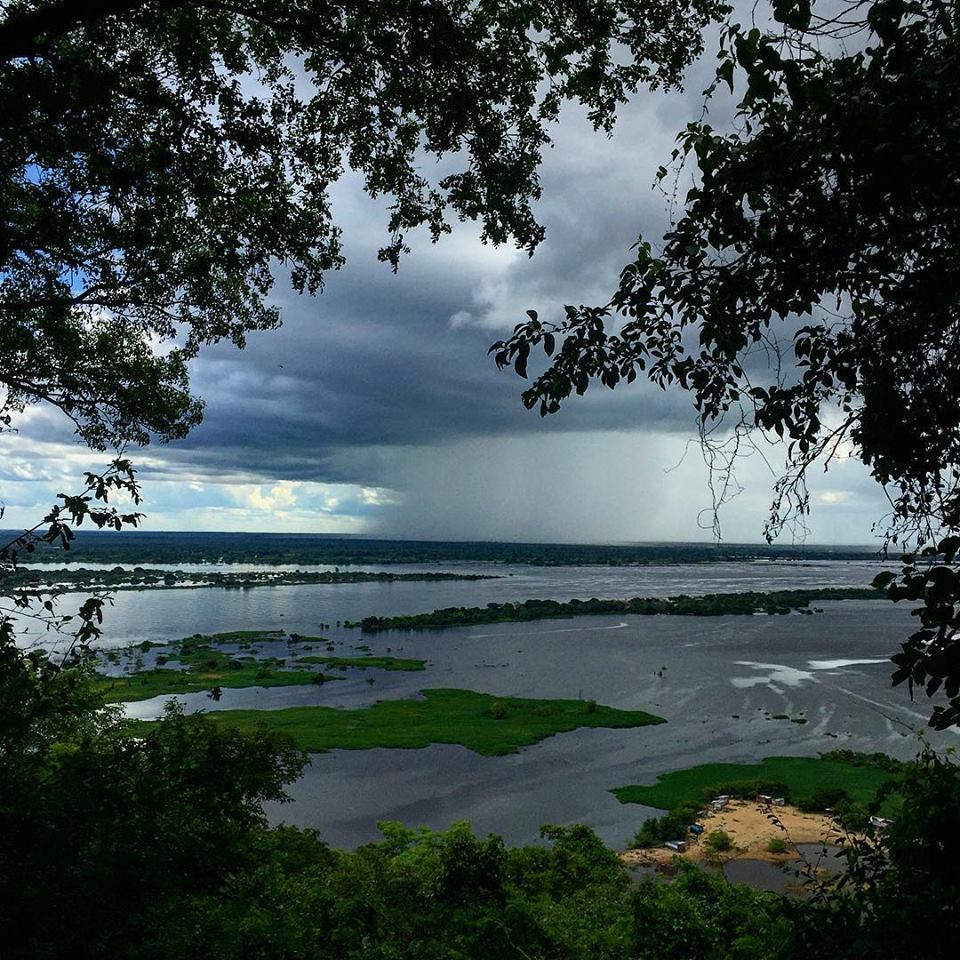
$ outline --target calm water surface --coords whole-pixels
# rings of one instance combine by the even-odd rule
[[[217,705],[202,694],[179,697],[190,709],[273,708],[311,703],[353,708],[384,699],[416,696],[423,687],[459,687],[505,696],[591,698],[616,707],[645,709],[666,717],[668,724],[632,730],[581,730],[555,736],[511,756],[485,758],[457,745],[436,745],[420,750],[335,751],[314,757],[304,776],[289,789],[294,802],[270,807],[271,819],[317,828],[335,846],[352,847],[378,837],[377,821],[390,820],[438,828],[469,819],[479,833],[499,832],[511,843],[531,842],[543,823],[587,823],[612,845],[621,846],[653,810],[617,802],[609,790],[624,784],[653,782],[660,773],[708,761],[750,761],[771,755],[809,755],[839,747],[911,756],[919,746],[915,731],[924,727],[926,703],[911,704],[905,689],[890,687],[888,658],[912,627],[908,610],[881,602],[851,601],[821,604],[822,614],[736,617],[600,617],[368,636],[336,626],[337,621],[528,598],[660,596],[823,586],[862,586],[877,573],[878,564],[786,562],[624,568],[463,566],[464,572],[497,572],[502,580],[468,582],[319,585],[120,593],[108,618],[107,643],[170,639],[198,632],[261,628],[316,634],[324,623],[341,656],[366,643],[373,653],[425,658],[429,669],[418,673],[350,672],[345,680],[318,686],[226,691]],[[128,705],[132,716],[154,716],[161,700]],[[262,644],[264,654],[286,655],[286,644]],[[952,734],[932,736],[934,744],[956,742]],[[781,713],[805,723],[771,719]]]

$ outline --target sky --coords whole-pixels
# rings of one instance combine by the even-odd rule
[[[532,257],[510,247],[485,247],[474,224],[459,224],[436,245],[416,236],[396,276],[375,257],[386,236],[385,203],[367,198],[356,177],[347,175],[334,189],[334,218],[343,229],[347,266],[329,275],[322,295],[297,296],[279,271],[273,298],[283,311],[281,330],[252,335],[245,350],[210,347],[192,364],[192,384],[206,403],[205,421],[184,441],[132,451],[145,493],[145,529],[319,532],[424,539],[607,542],[711,539],[711,497],[689,394],[662,391],[640,381],[612,392],[597,387],[545,420],[519,403],[524,381],[495,367],[486,350],[534,308],[547,320],[565,304],[606,302],[639,234],[658,237],[669,223],[664,196],[652,188],[655,170],[670,157],[677,131],[700,114],[716,43],[710,39],[704,59],[689,70],[684,93],[642,92],[624,108],[612,138],[596,133],[576,109],[565,110],[541,168],[542,198],[535,209],[547,237]],[[2,526],[28,526],[40,519],[58,492],[76,492],[81,473],[101,464],[50,411],[33,407],[13,434],[0,434],[0,497],[6,505]],[[810,543],[869,543],[886,501],[861,464],[845,456],[811,478],[812,508],[805,535]],[[759,542],[782,452],[772,445],[740,461],[736,474],[743,491],[720,512],[722,538],[730,542]],[[718,103],[710,119],[717,127],[730,122],[728,106]]]

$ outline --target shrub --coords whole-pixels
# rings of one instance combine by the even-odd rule
[[[759,795],[767,795],[775,797],[781,797],[790,800],[790,787],[785,783],[760,779],[721,782],[704,789],[705,800],[721,795],[727,795],[743,799],[753,799]]]
[[[696,803],[687,803],[679,806],[662,817],[649,819],[645,821],[629,845],[635,848],[651,847],[668,840],[681,838],[686,835],[688,827],[696,818],[700,808]]]
[[[790,850],[788,842],[782,837],[777,836],[770,838],[766,845],[767,852],[774,854],[785,854]]]
[[[728,833],[721,829],[715,829],[708,834],[704,841],[706,848],[713,853],[718,853],[728,851],[733,847],[732,839]]]
[[[507,706],[505,702],[498,700],[492,703],[489,709],[489,713],[490,717],[496,720],[501,720],[505,718],[507,714]]]
[[[589,699],[584,702],[584,709],[587,714],[591,714],[596,712],[597,706],[597,702],[593,699]]]
[[[820,812],[832,809],[842,804],[849,803],[851,798],[846,790],[839,788],[819,787],[814,790],[810,796],[798,800],[798,805],[802,811]]]

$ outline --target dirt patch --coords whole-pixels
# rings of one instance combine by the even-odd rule
[[[715,830],[722,829],[730,836],[734,848],[718,856],[720,860],[748,859],[779,863],[799,858],[795,844],[834,842],[842,835],[842,831],[831,815],[818,813],[805,813],[792,806],[770,806],[751,801],[731,800],[724,810],[711,813],[697,821],[704,827],[703,837]],[[669,863],[677,854],[668,848],[656,848],[628,850],[621,854],[621,859],[628,865],[661,865]],[[696,843],[691,834],[686,851],[679,855],[684,859],[696,861],[712,858],[702,839]],[[783,838],[788,844],[787,852],[780,854],[770,853],[766,847],[772,838]]]

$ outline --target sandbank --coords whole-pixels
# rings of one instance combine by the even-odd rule
[[[686,850],[680,854],[664,847],[627,850],[620,855],[623,862],[630,866],[646,865],[652,866],[669,864],[675,855],[690,861],[748,859],[779,863],[800,858],[795,845],[811,843],[836,843],[844,834],[842,829],[831,815],[823,813],[806,813],[790,805],[772,806],[753,801],[731,800],[723,811],[709,813],[696,821],[704,827],[703,838],[716,829],[723,829],[731,838],[734,847],[718,855],[710,853],[702,838],[698,843],[690,834]],[[789,845],[787,852],[782,854],[771,853],[767,849],[768,842],[775,837],[783,838]]]

